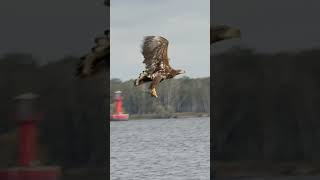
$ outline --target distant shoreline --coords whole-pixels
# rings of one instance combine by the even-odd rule
[[[180,119],[181,118],[186,118],[203,117],[210,117],[210,115],[209,113],[201,112],[181,112],[179,113],[158,114],[133,114],[129,116],[129,119],[135,120],[136,119],[161,119],[176,118]]]

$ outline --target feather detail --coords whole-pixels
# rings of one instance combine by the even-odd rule
[[[167,68],[171,69],[170,65],[169,64],[167,51],[169,42],[168,41],[168,40],[160,36],[146,36],[144,39],[142,46],[142,51],[140,52],[144,55],[144,59],[143,63],[145,63],[147,72],[150,73],[160,69]]]
[[[143,41],[141,53],[142,53],[144,57],[144,62],[147,68],[141,73],[140,73],[138,78],[134,81],[134,85],[137,86],[147,82],[151,81],[150,90],[151,96],[158,97],[157,95],[156,88],[162,80],[173,78],[177,75],[184,73],[186,73],[182,70],[175,70],[170,67],[169,62],[167,51],[168,51],[168,44],[169,44],[168,40],[160,36],[146,36]]]

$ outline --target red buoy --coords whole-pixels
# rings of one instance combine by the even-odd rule
[[[31,93],[27,93],[16,97],[15,99],[17,102],[17,108],[16,119],[18,122],[19,144],[19,148],[18,165],[26,167],[31,165],[36,159],[36,144],[37,146],[36,140],[36,136],[37,132],[36,131],[37,121],[41,119],[40,118],[38,114],[34,108],[34,103],[33,105],[34,100],[39,96],[36,95]]]
[[[9,168],[0,169],[0,180],[59,180],[61,177],[61,168],[57,166],[41,166],[40,162],[37,159],[36,153],[37,145],[37,123],[42,117],[42,113],[37,112],[36,108],[34,106],[34,100],[39,96],[32,93],[27,93],[16,97],[14,100],[17,102],[17,110],[15,114],[15,120],[18,121],[18,134],[19,132],[18,140],[19,144],[18,159],[17,166],[7,167]]]
[[[123,92],[119,91],[116,91],[114,97],[114,110],[110,116],[110,119],[113,120],[128,120],[129,116],[129,114],[124,114],[122,111],[122,98],[121,93]]]

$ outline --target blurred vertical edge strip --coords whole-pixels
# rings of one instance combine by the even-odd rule
[[[106,71],[107,77],[106,76],[107,82],[107,91],[108,89],[107,98],[107,108],[106,106],[107,111],[107,115],[106,119],[107,123],[106,129],[107,127],[107,134],[108,136],[107,141],[109,142],[105,143],[108,145],[108,150],[107,157],[108,161],[107,170],[107,176],[110,177],[106,179],[111,179],[110,176],[110,102],[110,81],[110,49],[111,43],[108,44],[110,44],[109,49],[109,55],[108,59],[106,63],[107,69]],[[107,18],[109,18],[108,23],[108,29],[109,33],[110,33],[110,15],[110,11],[108,11]],[[110,0],[104,0],[104,5],[108,8],[110,8]],[[109,38],[109,42],[110,40],[110,38]],[[110,37],[110,34],[109,35],[109,36]]]
[[[211,20],[213,16],[213,9],[212,7],[214,2],[213,2],[214,0],[209,2],[210,4],[210,29],[209,31],[210,35],[210,179],[215,179],[215,168],[214,163],[213,148],[214,142],[212,130],[214,129],[213,127],[213,123],[211,123],[215,120],[214,101],[214,77],[215,79],[214,69],[213,48],[211,48],[211,34],[210,32],[212,25]]]

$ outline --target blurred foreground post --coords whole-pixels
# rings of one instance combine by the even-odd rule
[[[39,114],[37,114],[34,104],[34,99],[35,101],[37,97],[38,99],[38,95],[30,93],[26,94],[24,94],[16,97],[15,99],[17,103],[17,112],[16,117],[18,122],[19,136],[19,154],[18,165],[21,166],[31,166],[36,160],[36,148],[37,144],[36,140],[37,138],[36,131],[36,127],[37,121],[41,119],[40,118]]]
[[[31,93],[27,93],[18,96],[13,99],[17,102],[17,107],[15,115],[16,119],[18,122],[18,130],[19,136],[18,145],[19,150],[17,167],[11,167],[4,169],[0,169],[0,180],[58,180],[61,175],[61,171],[59,167],[45,166],[40,166],[39,163],[36,163],[37,158],[36,154],[37,144],[37,123],[42,117],[41,113],[37,111],[35,105],[35,101],[39,96],[35,94]]]

